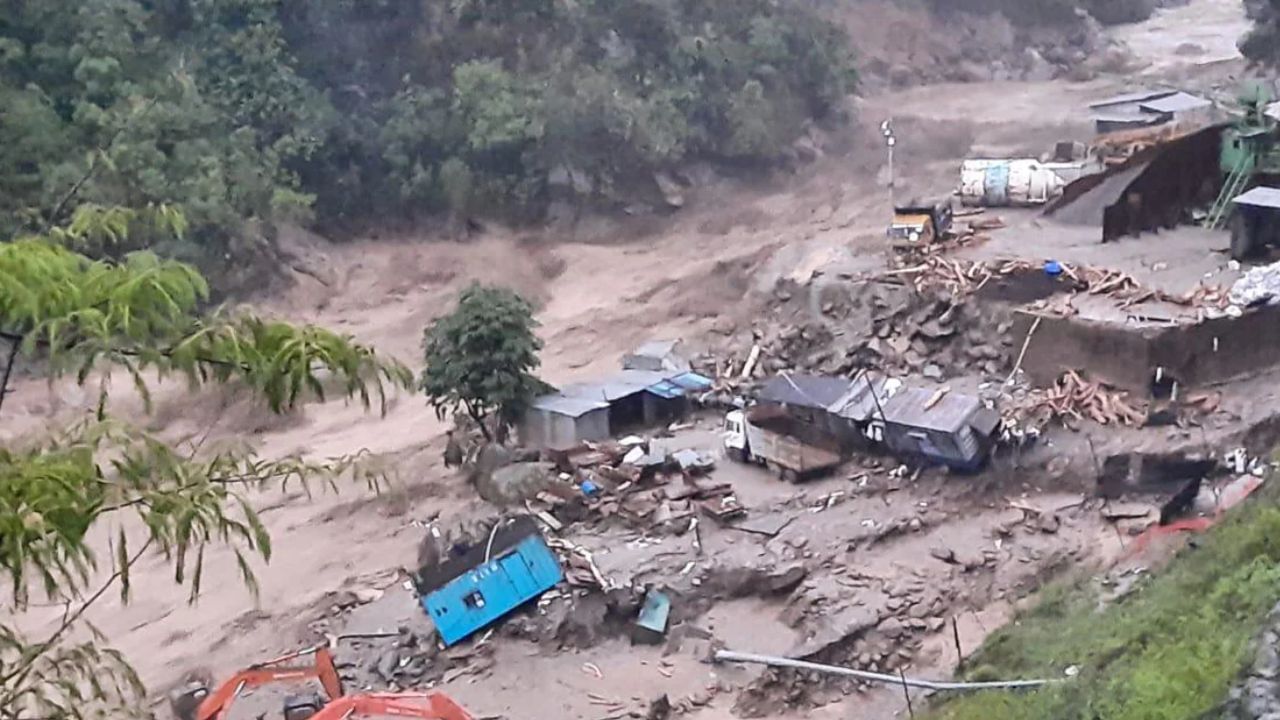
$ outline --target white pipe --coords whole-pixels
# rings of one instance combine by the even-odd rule
[[[937,691],[962,691],[992,689],[1010,689],[1039,687],[1060,682],[1060,680],[1027,680],[976,682],[939,682],[884,674],[773,656],[760,655],[730,651],[717,651],[714,656],[715,662],[735,662],[761,664],[771,666],[813,671],[896,685],[903,685]]]

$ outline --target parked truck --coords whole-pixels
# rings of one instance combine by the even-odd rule
[[[925,203],[917,202],[906,205],[895,206],[893,220],[887,230],[887,235],[893,247],[897,249],[913,249],[923,247],[950,237],[952,231],[953,211],[948,201]]]
[[[784,479],[794,481],[829,472],[843,463],[844,457],[834,444],[814,433],[810,427],[790,415],[780,406],[761,405],[744,410],[735,410],[727,413],[724,430],[724,447],[730,457],[745,463],[756,463],[776,471]]]

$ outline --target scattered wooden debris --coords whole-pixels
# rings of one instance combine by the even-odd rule
[[[1119,425],[1138,427],[1146,423],[1147,413],[1130,402],[1128,393],[1110,389],[1098,383],[1086,380],[1074,371],[1068,371],[1051,388],[1031,390],[1022,402],[1005,410],[1007,419],[1019,426],[1036,425],[1043,426],[1053,421],[1068,422],[1089,420],[1104,425]]]
[[[1074,291],[1100,296],[1107,296],[1119,301],[1122,309],[1153,301],[1162,301],[1193,308],[1225,308],[1229,303],[1227,289],[1199,284],[1192,291],[1182,294],[1173,294],[1146,286],[1129,274],[1118,270],[1060,263],[1063,275],[1074,283]],[[897,275],[905,275],[917,290],[942,287],[958,295],[971,294],[993,278],[1025,273],[1043,273],[1041,265],[1025,260],[1013,260],[994,263],[986,263],[947,258],[937,254],[926,254],[918,266],[893,271]],[[1074,313],[1074,308],[1068,302],[1064,309]],[[1053,304],[1045,301],[1046,309],[1053,310]]]
[[[551,538],[547,540],[547,545],[560,554],[564,568],[566,578],[570,585],[581,587],[590,587],[594,586],[602,590],[607,591],[616,587],[615,583],[603,574],[595,562],[592,553],[586,549],[569,541],[559,538]]]

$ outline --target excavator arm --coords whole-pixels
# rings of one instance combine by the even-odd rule
[[[473,716],[446,695],[439,692],[428,693],[370,694],[340,698],[327,705],[309,720],[345,720],[357,718],[394,718],[398,717],[417,718],[424,720],[474,720]]]
[[[305,650],[255,665],[234,675],[201,702],[194,716],[194,720],[223,720],[236,697],[246,689],[278,682],[295,682],[315,679],[319,681],[330,701],[342,698],[342,689],[331,652],[325,647]],[[308,667],[288,666],[284,663],[309,654],[314,654],[314,665]]]

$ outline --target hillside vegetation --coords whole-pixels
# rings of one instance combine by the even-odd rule
[[[447,212],[495,214],[516,219],[538,217],[557,179],[579,197],[616,201],[619,185],[690,158],[769,162],[793,141],[806,119],[831,116],[854,84],[850,51],[844,33],[796,4],[757,0],[225,0],[9,0],[0,21],[0,236],[41,231],[64,221],[79,204],[139,207],[164,204],[182,208],[191,223],[185,239],[176,243],[137,227],[130,242],[189,259],[244,259],[255,245],[235,240],[269,237],[271,224],[283,218],[346,225],[411,221]]]
[[[1222,717],[1228,693],[1249,661],[1250,643],[1280,595],[1280,509],[1272,479],[1242,508],[1173,561],[1170,567],[1144,582],[1132,593],[1110,603],[1092,582],[1061,585],[1046,589],[1038,606],[995,633],[967,666],[968,679],[1056,678],[1064,681],[1044,689],[1024,693],[990,692],[952,698],[928,716],[934,720],[1094,720],[1193,720]]]
[[[1251,60],[1267,65],[1274,66],[1280,63],[1280,0],[1245,0],[1246,11],[1254,23],[1253,29],[1240,43],[1241,52]]]
[[[1001,13],[1018,25],[1069,26],[1078,23],[1085,13],[1105,25],[1137,22],[1149,18],[1157,7],[1174,5],[1186,0],[929,0],[932,7],[939,12]]]

